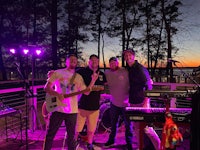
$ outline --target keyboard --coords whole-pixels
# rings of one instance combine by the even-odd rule
[[[165,116],[166,108],[153,108],[135,107],[126,107],[126,118],[127,116],[130,121],[141,121],[149,123],[154,122],[165,122]],[[189,123],[191,120],[191,113],[192,109],[190,108],[169,108],[169,110],[172,115],[174,121],[177,122],[184,122]]]
[[[13,108],[7,107],[3,107],[5,108],[0,108],[0,118],[4,117],[8,115],[15,114],[17,113],[17,110]]]

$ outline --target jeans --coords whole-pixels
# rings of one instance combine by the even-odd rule
[[[111,102],[110,108],[111,124],[111,132],[109,136],[109,141],[114,141],[115,139],[117,129],[118,125],[118,123],[120,115],[121,115],[125,125],[126,130],[125,133],[126,143],[128,144],[132,144],[133,133],[132,130],[132,125],[129,119],[126,118],[125,113],[125,108],[118,107],[114,105]]]
[[[77,117],[77,113],[69,114],[58,112],[53,112],[50,117],[49,125],[47,131],[45,139],[44,144],[43,150],[51,150],[53,142],[53,140],[57,132],[63,121],[65,121],[66,130],[67,134],[67,141],[68,149],[71,150],[75,150],[76,145],[75,136],[75,129]]]

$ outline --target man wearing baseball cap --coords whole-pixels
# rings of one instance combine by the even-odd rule
[[[78,108],[78,104],[79,96],[77,95],[69,97],[65,97],[66,94],[68,94],[84,90],[87,88],[91,88],[94,84],[98,78],[98,74],[94,73],[91,75],[91,79],[90,83],[86,86],[83,79],[81,75],[75,73],[75,69],[77,65],[78,61],[77,56],[73,54],[71,54],[66,57],[66,68],[64,68],[52,71],[48,73],[48,78],[44,88],[46,92],[50,95],[50,99],[49,97],[46,104],[47,111],[52,110],[52,113],[49,115],[48,126],[44,142],[43,149],[44,150],[51,150],[52,148],[53,141],[56,134],[63,121],[65,122],[66,129],[67,135],[67,145],[69,150],[76,150],[78,145],[75,139],[75,130],[77,118]],[[52,103],[52,100],[51,96],[56,97],[56,103]],[[82,95],[86,94],[87,96],[91,92],[87,92]]]
[[[125,113],[125,107],[129,106],[128,100],[129,94],[129,85],[128,72],[125,68],[119,67],[119,62],[117,58],[115,57],[111,57],[109,60],[110,69],[105,72],[106,77],[108,86],[112,97],[110,101],[111,101],[110,106],[110,111],[111,126],[111,130],[108,141],[106,142],[104,146],[105,148],[109,148],[114,145],[117,128],[120,116],[121,115],[123,119],[125,126],[126,129],[125,134],[126,141],[128,150],[132,150],[132,136],[133,138],[132,130],[132,126],[130,120],[126,118]]]
[[[128,49],[123,51],[124,60],[125,60],[127,64],[127,68],[129,76],[129,82],[130,86],[129,95],[129,102],[131,106],[136,107],[145,107],[146,102],[150,100],[145,96],[144,90],[152,90],[152,81],[149,74],[148,70],[141,64],[136,60],[135,59],[135,51],[132,49]],[[138,141],[139,139],[139,125],[138,123],[134,123],[134,126],[136,130],[136,134]]]
[[[135,59],[135,51],[132,49],[127,49],[129,50],[124,50],[123,54],[124,56],[124,58],[127,64],[127,67],[129,74],[130,89],[129,96],[129,102],[134,105],[143,106],[144,100],[145,99],[144,90],[152,90],[152,83],[148,70],[141,64],[136,60]]]
[[[94,150],[93,143],[94,134],[96,130],[97,125],[99,116],[100,101],[100,97],[101,91],[91,91],[89,95],[82,95],[79,100],[78,105],[78,111],[76,129],[76,139],[78,139],[78,134],[82,131],[86,121],[87,121],[87,150]],[[99,69],[99,58],[97,55],[93,54],[89,57],[88,65],[86,68],[82,68],[76,71],[78,72],[82,77],[86,85],[86,86],[91,82],[92,78],[91,79],[93,73],[98,74],[98,77],[94,84],[103,86],[107,81],[106,80],[105,74],[101,71]]]

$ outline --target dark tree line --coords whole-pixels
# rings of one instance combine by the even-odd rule
[[[9,79],[9,73],[14,66],[12,62],[18,61],[23,69],[27,71],[27,76],[32,71],[31,68],[34,62],[34,69],[36,66],[36,77],[40,78],[39,74],[46,72],[50,69],[56,69],[62,67],[63,63],[63,58],[70,53],[76,53],[80,60],[85,61],[82,55],[83,50],[82,43],[93,42],[97,44],[98,52],[98,56],[101,52],[105,68],[105,59],[106,51],[104,48],[104,36],[106,35],[112,38],[119,38],[118,44],[121,45],[121,49],[116,56],[121,57],[123,50],[129,48],[136,48],[138,52],[142,53],[147,62],[148,68],[151,68],[151,74],[153,76],[160,60],[165,60],[171,58],[178,50],[173,44],[173,36],[178,32],[177,22],[181,21],[179,18],[180,15],[179,8],[181,4],[180,0],[112,0],[110,1],[104,0],[45,0],[47,1],[40,0],[1,0],[0,3],[0,80],[5,80]],[[29,46],[33,47],[38,45],[44,47],[45,56],[41,59],[34,58],[33,60],[27,62],[27,58],[19,52],[23,46]],[[14,47],[18,49],[18,54],[17,57],[11,56],[8,52],[8,47]],[[172,64],[168,63],[167,68],[167,73],[172,77],[173,75]],[[125,66],[124,60],[122,56],[122,65]]]

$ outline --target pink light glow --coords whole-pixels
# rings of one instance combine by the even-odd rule
[[[16,53],[16,50],[13,48],[12,49],[11,47],[10,52],[14,54]]]
[[[36,52],[37,55],[40,55],[41,54],[41,50],[39,49],[37,49]]]
[[[23,49],[24,54],[28,54],[29,50],[27,49]]]

